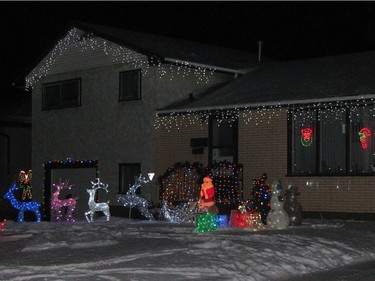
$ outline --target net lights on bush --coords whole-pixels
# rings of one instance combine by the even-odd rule
[[[198,163],[191,164],[188,162],[183,163],[179,162],[168,168],[164,175],[160,177],[161,190],[160,199],[168,201],[183,200],[192,201],[197,200],[199,190],[200,186],[198,182],[200,176],[201,170],[201,165]]]
[[[225,204],[235,203],[239,203],[243,195],[242,192],[242,182],[240,178],[240,174],[242,171],[242,165],[225,161],[216,163],[206,168],[208,169],[207,175],[211,177],[213,181],[215,188],[215,202]]]
[[[214,73],[216,69],[214,68],[207,68],[193,65],[192,63],[169,59],[169,64],[162,64],[159,59],[152,57],[150,59],[146,56],[139,53],[96,36],[92,33],[84,33],[83,31],[76,28],[72,28],[63,39],[59,40],[53,49],[42,63],[32,70],[31,74],[25,79],[26,84],[25,89],[33,89],[34,85],[43,77],[47,76],[51,68],[55,63],[59,56],[63,55],[69,48],[76,48],[83,52],[91,50],[102,50],[105,55],[112,57],[113,62],[116,62],[124,64],[129,64],[136,69],[140,68],[143,76],[150,72],[149,71],[151,67],[156,67],[159,74],[159,78],[165,77],[169,77],[169,80],[173,80],[177,76],[185,77],[191,75],[197,78],[196,84],[203,82],[208,83],[211,77]]]
[[[255,179],[253,181],[252,193],[253,199],[252,198],[253,206],[253,210],[260,213],[261,214],[262,222],[266,224],[266,218],[268,213],[270,209],[270,200],[271,190],[269,184],[264,183],[266,182],[267,177],[266,173],[264,173],[259,180]]]
[[[16,184],[13,184],[8,190],[4,196],[4,198],[9,200],[12,206],[19,211],[18,213],[18,217],[17,221],[19,222],[23,222],[24,220],[24,212],[26,211],[30,211],[34,213],[36,217],[36,221],[39,222],[41,221],[41,214],[39,209],[41,205],[41,204],[35,201],[26,202],[22,202],[20,201],[15,197],[13,192],[17,190],[18,188]]]

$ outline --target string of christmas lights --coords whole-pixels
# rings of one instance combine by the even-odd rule
[[[267,176],[266,174],[263,174],[261,178],[259,180],[255,179],[253,181],[252,194],[252,198],[253,210],[260,213],[261,215],[261,219],[263,223],[266,223],[266,219],[267,215],[270,210],[270,202],[271,192],[270,185],[265,183]]]
[[[154,62],[154,58],[151,57],[150,62],[146,56],[132,50],[95,36],[93,33],[86,33],[76,28],[72,28],[63,39],[59,40],[55,46],[42,63],[35,67],[25,80],[25,86],[26,90],[33,89],[34,85],[43,77],[47,76],[51,68],[55,63],[59,56],[65,54],[68,49],[73,48],[79,49],[82,53],[91,50],[102,50],[105,55],[111,56],[113,62],[125,64],[129,64],[136,69],[141,69],[142,75],[145,76],[149,71],[151,67],[155,67],[158,70],[159,78],[167,77],[169,73],[169,80],[173,80],[177,76],[185,77],[191,75],[196,78],[196,83],[208,83],[216,70],[215,68],[207,68],[193,65],[187,62],[171,62],[167,65],[160,62]]]
[[[342,120],[344,114],[349,110],[349,121],[352,122],[360,116],[373,118],[375,115],[375,109],[374,98],[369,99],[343,100],[324,102],[320,102],[308,104],[287,104],[283,105],[279,104],[267,106],[267,105],[255,107],[241,107],[226,108],[207,110],[189,110],[182,112],[157,113],[155,117],[154,128],[159,129],[163,128],[169,132],[174,129],[180,129],[189,125],[194,125],[202,127],[208,125],[210,118],[215,118],[220,127],[220,121],[226,120],[230,124],[234,124],[237,120],[241,120],[246,124],[256,124],[254,125],[269,124],[275,118],[279,117],[282,114],[287,114],[289,120],[293,120],[293,122],[297,122],[302,126],[307,125],[314,121],[322,121],[327,122],[335,120]],[[365,112],[363,108],[369,108]]]
[[[215,163],[202,169],[202,164],[196,163],[191,164],[188,162],[183,163],[179,162],[170,167],[159,180],[161,186],[160,191],[160,199],[163,201],[197,201],[198,199],[200,188],[200,184],[204,175],[208,175],[212,178],[215,189],[215,201],[224,204],[229,204],[241,202],[243,196],[242,183],[242,165],[225,161],[223,162]]]

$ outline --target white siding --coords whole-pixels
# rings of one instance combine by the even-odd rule
[[[26,79],[30,78],[35,71],[39,72],[38,70],[42,68],[48,68],[47,74],[50,75],[59,74],[74,71],[88,69],[97,67],[122,63],[124,58],[129,63],[141,60],[143,61],[147,59],[146,56],[101,38],[95,37],[90,40],[86,40],[88,43],[82,45],[83,41],[77,43],[73,43],[68,46],[60,53],[60,50],[52,50],[34,69],[26,78]],[[49,61],[52,56],[54,58],[49,66],[47,66],[47,61]],[[106,53],[103,46],[107,46],[107,53]]]

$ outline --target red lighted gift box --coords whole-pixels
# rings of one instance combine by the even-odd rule
[[[261,219],[261,214],[252,210],[249,210],[244,213],[243,213],[238,210],[232,210],[231,213],[230,218],[230,222],[229,226],[232,227],[242,227],[240,228],[249,227],[258,228],[262,225]]]

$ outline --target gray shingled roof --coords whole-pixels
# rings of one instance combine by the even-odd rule
[[[203,94],[195,96],[194,100],[189,99],[159,110],[159,113],[165,112],[220,108],[241,107],[256,105],[279,104],[315,102],[327,100],[351,99],[355,97],[370,96],[375,97],[375,51],[337,56],[295,61],[264,63],[257,69],[216,90]]]
[[[117,28],[88,23],[77,22],[71,25],[87,32],[91,32],[98,36],[131,48],[141,53],[151,56],[155,56],[161,59],[170,58],[182,61],[193,62],[198,64],[209,65],[239,71],[245,71],[253,68],[257,65],[258,56],[254,53],[222,47],[196,42],[173,38],[152,34],[139,32]],[[270,60],[263,56],[262,60]]]

